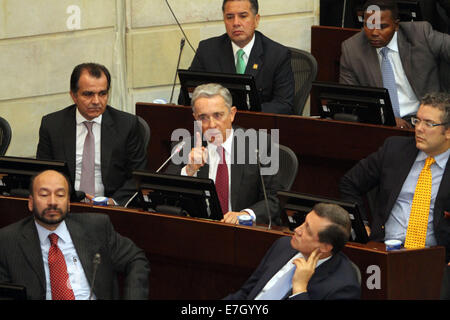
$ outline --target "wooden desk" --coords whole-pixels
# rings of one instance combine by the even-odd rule
[[[150,284],[150,299],[219,299],[232,292],[237,291],[257,266],[267,250],[276,239],[289,233],[257,227],[247,227],[189,218],[178,217],[155,213],[148,213],[132,209],[92,206],[73,202],[71,206],[72,212],[97,212],[109,215],[117,231],[133,240],[138,246],[144,250],[151,264]],[[348,243],[344,251],[360,268],[362,275],[362,295],[364,299],[438,299],[444,263],[444,247],[439,247],[417,250],[406,250],[391,252],[386,252],[383,244],[371,243],[364,245]],[[19,220],[28,215],[27,200],[0,196],[0,228]],[[369,289],[366,284],[370,282],[371,272],[367,273],[368,267],[373,265],[380,266],[379,280],[381,285],[379,289]]]
[[[291,190],[328,197],[339,197],[338,186],[339,179],[357,162],[379,148],[387,137],[397,135],[405,136],[413,135],[413,131],[392,127],[318,119],[306,117],[282,115],[242,111],[238,111],[234,123],[245,128],[268,129],[279,129],[280,143],[289,147],[295,152],[299,160],[299,170]],[[179,128],[184,128],[193,133],[193,122],[192,111],[190,107],[141,103],[136,103],[136,113],[148,122],[152,133],[148,149],[149,169],[155,170],[170,156],[170,138],[173,131]]]

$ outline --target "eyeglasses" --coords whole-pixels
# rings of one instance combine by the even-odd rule
[[[432,121],[428,120],[423,120],[413,117],[411,117],[411,122],[413,126],[418,126],[422,121],[426,127],[431,129],[431,128],[448,124],[448,122],[442,123],[433,123]]]
[[[201,114],[197,116],[197,119],[201,121],[202,122],[210,122],[211,118],[211,117],[216,121],[221,121],[225,118],[226,114],[225,112],[216,112],[211,115]]]

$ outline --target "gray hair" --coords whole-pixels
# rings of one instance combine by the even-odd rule
[[[443,92],[434,92],[432,93],[427,93],[421,100],[421,105],[431,106],[440,110],[444,113],[441,119],[441,123],[446,123],[445,129],[450,129],[450,94]]]
[[[208,83],[210,84],[205,84],[197,86],[192,95],[191,104],[193,112],[195,112],[195,103],[197,99],[202,98],[213,98],[214,96],[218,96],[222,97],[228,109],[230,110],[232,106],[232,97],[230,91],[226,88],[219,84],[215,83]]]

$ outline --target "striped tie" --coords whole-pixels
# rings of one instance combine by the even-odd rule
[[[418,179],[413,199],[411,211],[405,241],[405,248],[421,248],[425,247],[425,243],[427,230],[429,212],[430,208],[432,179],[431,166],[436,160],[432,157],[428,157]]]
[[[388,52],[389,48],[383,47],[380,52],[382,57],[381,66],[381,70],[384,88],[388,89],[395,118],[396,117],[400,117],[400,111],[399,102],[395,77],[392,66],[388,58]]]

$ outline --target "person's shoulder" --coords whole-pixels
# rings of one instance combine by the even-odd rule
[[[59,119],[74,111],[76,107],[75,103],[71,105],[66,107],[60,110],[52,112],[43,116],[43,121],[47,121],[52,120]]]
[[[415,144],[415,140],[413,136],[392,136],[385,139],[384,145],[397,146],[395,147],[403,145],[408,146],[412,144],[416,145]]]
[[[203,47],[207,47],[216,46],[219,44],[221,44],[230,41],[228,36],[227,33],[221,34],[223,35],[208,38],[200,41],[199,44],[198,48],[200,49]]]
[[[104,115],[111,117],[114,121],[120,121],[121,126],[125,124],[126,123],[134,123],[138,120],[137,119],[136,115],[129,113],[125,111],[119,110],[109,105],[107,105]]]
[[[271,50],[276,50],[280,52],[285,52],[289,51],[289,48],[286,46],[266,36],[262,33],[258,31],[255,31],[255,35],[256,39],[255,38],[256,42],[259,38],[263,45],[263,47],[270,47]]]
[[[407,32],[408,34],[412,34],[425,30],[432,30],[432,26],[429,22],[425,21],[407,21],[405,22],[400,22],[399,24],[399,28],[400,32]]]
[[[342,42],[342,43],[344,47],[350,45],[362,45],[368,43],[364,31],[360,31],[350,37]]]
[[[72,222],[89,225],[89,226],[100,225],[108,224],[110,223],[110,219],[108,215],[99,213],[91,213],[87,212],[85,213],[70,213],[68,214],[66,219],[70,220]]]
[[[34,217],[30,216],[8,225],[2,228],[0,228],[0,237],[1,241],[0,242],[6,241],[6,239],[11,238],[15,238],[19,235],[21,230],[27,225],[32,222],[33,218]]]

